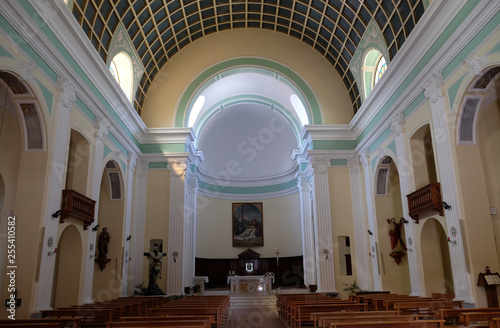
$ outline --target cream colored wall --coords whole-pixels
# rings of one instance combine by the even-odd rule
[[[89,169],[89,163],[90,143],[78,132],[72,129],[71,134],[68,161],[68,166],[66,182],[66,189],[72,189],[82,194],[86,195]]]
[[[61,307],[68,307],[79,303],[79,294],[82,254],[82,242],[79,229],[73,225],[67,225],[62,234],[57,244],[58,253],[51,256],[57,256],[54,281],[53,304],[54,308]]]
[[[376,220],[378,236],[379,263],[383,290],[389,290],[393,293],[404,294],[411,294],[411,289],[409,275],[408,259],[407,255],[403,256],[399,265],[395,263],[393,258],[389,255],[392,251],[389,234],[390,226],[387,220],[393,218],[398,222],[403,215],[400,185],[398,172],[393,161],[390,167],[387,185],[387,195],[375,195]],[[402,228],[402,239],[406,240],[404,232],[405,226],[403,223]]]
[[[332,238],[334,247],[333,252],[333,257],[335,268],[336,285],[339,296],[345,299],[348,297],[348,293],[342,290],[346,287],[342,284],[352,284],[356,279],[358,270],[370,270],[370,268],[357,268],[356,263],[356,256],[355,252],[356,246],[356,241],[354,237],[354,232],[351,190],[349,168],[346,166],[334,166],[329,168],[328,173],[331,211],[332,225]],[[352,266],[352,275],[342,275],[340,268],[340,256],[339,251],[341,247],[338,243],[338,236],[348,236],[350,239],[350,250]]]
[[[99,201],[98,219],[99,229],[97,232],[97,238],[105,226],[110,236],[107,258],[111,260],[103,271],[100,270],[97,262],[94,267],[94,273],[92,297],[94,301],[104,301],[113,298],[119,297],[120,288],[121,270],[123,263],[122,259],[123,255],[122,246],[124,203],[123,200],[110,200],[110,193],[107,173],[105,172],[101,181]],[[123,184],[123,176],[122,179],[122,195],[124,191]],[[96,243],[96,255],[97,253],[97,241]]]
[[[275,257],[274,251],[279,248],[281,257],[302,256],[302,243],[299,193],[288,196],[251,202],[262,202],[264,243],[264,247],[250,247],[264,258],[269,257]],[[199,203],[205,206],[197,213],[196,232],[196,251],[195,256],[201,258],[220,258],[237,259],[237,255],[247,249],[245,248],[232,247],[232,203],[239,203],[247,201],[240,201],[209,198],[199,199]]]
[[[170,171],[165,170],[148,170],[147,184],[146,215],[144,247],[144,252],[150,252],[150,239],[159,239],[163,240],[163,252],[167,254],[167,258],[169,258],[168,243],[169,205],[170,193]],[[162,278],[157,280],[158,285],[165,293],[167,278],[167,259],[162,260]],[[143,276],[144,286],[147,287],[148,281],[148,260],[145,256],[143,259]],[[176,207],[176,204],[171,205]]]
[[[331,124],[349,123],[354,114],[347,90],[338,73],[324,57],[303,42],[284,34],[267,30],[251,29],[237,29],[208,35],[188,45],[166,63],[156,76],[149,89],[143,105],[142,118],[148,127],[168,127],[172,126],[179,100],[191,82],[202,72],[214,65],[233,58],[242,57],[256,57],[268,59],[289,67],[303,79],[313,91],[323,112],[324,123]]]

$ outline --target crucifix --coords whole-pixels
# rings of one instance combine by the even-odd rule
[[[165,294],[159,287],[157,283],[158,276],[161,278],[161,260],[167,253],[161,253],[159,250],[158,244],[154,243],[152,252],[145,252],[144,255],[148,257],[150,261],[149,268],[149,283],[145,294],[152,295],[163,295]]]

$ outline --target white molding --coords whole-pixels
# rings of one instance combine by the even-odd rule
[[[245,201],[256,201],[264,199],[271,199],[276,198],[283,197],[295,194],[299,192],[297,186],[287,189],[269,193],[247,194],[241,194],[231,193],[231,194],[219,192],[210,191],[199,187],[198,191],[198,195],[211,198],[232,200]]]

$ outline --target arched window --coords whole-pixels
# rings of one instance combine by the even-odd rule
[[[378,82],[385,71],[387,67],[387,63],[384,57],[381,52],[375,49],[371,49],[365,56],[363,63],[363,83],[365,100],[371,92],[374,87]]]
[[[130,58],[125,52],[119,52],[113,59],[110,64],[109,70],[122,89],[129,100],[132,101],[133,76],[133,72],[132,63]]]

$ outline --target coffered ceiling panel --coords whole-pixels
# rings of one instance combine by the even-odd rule
[[[350,96],[354,114],[362,104],[359,89],[350,70],[349,65],[370,21],[375,20],[384,37],[390,57],[394,58],[424,12],[423,0],[331,0],[327,1],[315,0],[310,1],[300,0],[133,0],[75,0],[72,9],[73,14],[104,61],[107,60],[111,39],[119,23],[122,22],[145,68],[134,101],[134,106],[140,115],[143,103],[149,87],[157,74],[165,64],[185,46],[209,34],[229,29],[246,28],[266,29],[286,34],[298,39],[312,47],[328,60],[342,78]]]

